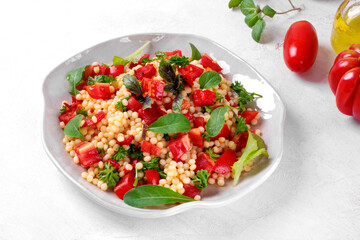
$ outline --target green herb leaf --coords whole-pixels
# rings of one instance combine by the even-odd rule
[[[276,11],[269,6],[267,5],[263,7],[262,12],[266,15],[272,18],[273,18],[276,13]]]
[[[241,4],[242,0],[230,0],[228,4],[229,9],[230,8],[234,8],[237,7]]]
[[[153,101],[151,97],[150,96],[146,96],[143,102],[142,109],[144,109],[144,110],[148,108],[152,108],[151,107]]]
[[[225,122],[225,116],[224,116],[227,111],[227,107],[218,107],[220,108],[216,108],[211,114],[210,118],[207,123],[206,126],[206,130],[208,134],[210,137],[214,137],[218,135],[223,127],[223,126]]]
[[[200,76],[199,80],[200,88],[202,89],[206,89],[217,86],[218,85],[221,83],[221,78],[219,74],[217,72],[213,71],[207,71]]]
[[[190,62],[188,58],[189,57],[183,56],[180,57],[176,55],[174,56],[173,56],[169,59],[168,60],[170,64],[173,64],[177,66],[184,67],[190,64]]]
[[[207,180],[210,175],[210,173],[206,170],[202,170],[204,169],[197,171],[193,178],[193,181],[196,187],[201,190],[206,188],[207,186]]]
[[[220,103],[224,101],[224,96],[221,94],[217,92],[216,91],[216,96],[215,101]]]
[[[205,141],[209,142],[210,140],[210,138],[208,134],[203,132],[201,134],[203,138],[204,136]]]
[[[252,0],[243,0],[240,6],[241,12],[245,15],[249,15],[247,14],[254,13],[256,11],[256,7],[254,1]]]
[[[125,158],[127,155],[128,157],[128,154],[126,150],[125,150],[123,146],[119,146],[117,149],[117,153],[111,156],[111,158],[117,161],[118,161]]]
[[[126,60],[132,62],[136,62],[141,58],[143,50],[146,49],[144,48],[150,44],[150,41],[147,41],[146,43],[136,50],[131,54],[124,58]]]
[[[84,116],[82,115],[77,115],[71,119],[66,125],[64,129],[64,134],[71,137],[79,138],[85,140],[85,139],[80,130],[80,126],[81,120],[82,120]]]
[[[117,169],[112,166],[113,165],[109,163],[105,163],[104,165],[104,169],[100,171],[98,175],[99,179],[100,180],[106,183],[110,187],[115,187],[120,178]]]
[[[176,76],[175,71],[171,64],[163,59],[160,62],[158,72],[159,70],[159,75],[166,81],[170,83],[175,83],[175,78]]]
[[[254,26],[252,32],[252,38],[257,42],[259,42],[264,29],[266,25],[265,21],[263,19],[259,19]]]
[[[239,108],[242,112],[244,110],[245,106],[248,102],[250,102],[254,101],[255,96],[262,97],[261,95],[254,93],[247,92],[245,88],[243,87],[239,81],[238,81],[231,84],[231,89],[232,89],[238,94],[239,98],[238,100]]]
[[[159,59],[165,58],[167,56],[166,53],[160,51],[156,51],[158,52],[155,52],[155,56]]]
[[[152,161],[147,162],[143,162],[143,166],[142,170],[144,171],[152,169],[158,170],[156,171],[158,172],[160,177],[162,178],[166,178],[167,174],[166,176],[165,172],[160,168],[159,163],[160,157],[156,157],[151,160]]]
[[[160,186],[156,185],[142,185],[127,192],[124,196],[124,202],[129,205],[135,207],[142,207],[156,205],[166,204],[195,201],[194,199],[187,197],[165,187]]]
[[[127,110],[127,108],[123,105],[122,101],[125,99],[127,100],[131,97],[129,96],[121,99],[120,99],[115,106],[115,108],[123,112],[126,112]]]
[[[202,107],[202,111],[203,113],[207,112],[211,114],[213,110],[213,107],[211,106],[204,106]]]
[[[240,133],[247,132],[248,130],[248,126],[247,128],[245,121],[246,123],[246,119],[240,116],[235,118],[238,120],[236,120],[237,122],[236,128],[237,128],[235,135],[239,134]]]
[[[62,106],[60,110],[60,114],[62,114],[66,112],[67,108],[67,106],[66,105],[62,105]]]
[[[113,61],[112,65],[127,65],[125,64],[129,63],[129,61],[117,56],[115,56],[113,57]]]
[[[86,66],[79,68],[69,72],[66,78],[67,80],[71,85],[71,86],[68,91],[71,95],[76,96],[79,92],[76,88],[77,85],[79,84],[83,77],[83,73],[86,67]]]
[[[234,175],[233,186],[236,186],[242,171],[244,165],[258,156],[261,155],[268,157],[268,154],[266,150],[265,145],[263,141],[260,137],[255,134],[248,131],[248,138],[246,146],[244,151],[240,158],[239,157],[238,161],[233,164],[232,168]]]
[[[104,156],[104,150],[100,148],[96,148],[97,152],[102,156]]]
[[[191,128],[189,120],[183,115],[179,113],[170,113],[163,116],[162,116],[153,123],[152,124],[148,126],[147,130],[149,131],[161,133],[171,133],[188,132],[192,129]]]
[[[154,59],[150,60],[149,58],[144,57],[142,60],[142,64],[145,64],[150,63],[154,61]]]
[[[215,161],[216,163],[216,158],[219,158],[220,156],[220,155],[213,153],[213,149],[210,148],[206,150],[206,153],[208,153],[211,159]]]
[[[80,114],[86,117],[88,117],[88,112],[85,110],[81,108],[80,107],[77,111],[77,114]]]
[[[251,28],[255,25],[259,18],[257,13],[256,12],[248,14],[245,18],[245,23]]]
[[[126,74],[123,78],[123,82],[127,89],[131,92],[135,94],[142,94],[142,89],[140,84],[138,80],[135,76],[128,74]]]
[[[109,75],[109,76],[102,74],[101,75],[97,75],[93,78],[94,77],[89,76],[87,83],[89,85],[94,85],[96,83],[110,83],[116,81],[116,78],[112,77],[114,76]]]
[[[127,151],[127,156],[128,156],[133,159],[141,159],[143,156],[143,151],[139,150],[141,149],[135,146],[137,145],[133,144],[130,144],[129,147],[130,147]]]
[[[183,96],[182,94],[178,94],[174,99],[172,106],[173,112],[176,113],[181,113],[181,108],[183,100]]]
[[[189,43],[192,51],[191,61],[194,60],[199,60],[201,59],[201,55],[198,49],[191,43]]]

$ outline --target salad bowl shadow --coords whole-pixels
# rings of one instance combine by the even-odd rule
[[[285,116],[285,107],[280,97],[270,84],[253,68],[243,60],[222,46],[210,40],[200,36],[187,34],[149,33],[143,34],[130,35],[117,38],[98,44],[75,55],[62,63],[48,74],[43,84],[44,106],[42,137],[44,149],[51,160],[60,171],[88,197],[100,205],[113,211],[125,215],[144,218],[156,218],[170,216],[188,210],[196,208],[211,208],[223,206],[241,198],[264,182],[275,170],[279,164],[283,153],[283,136]],[[159,206],[148,208],[135,208],[126,204],[110,191],[105,192],[84,180],[80,175],[84,170],[81,166],[74,164],[70,155],[66,152],[62,141],[64,134],[58,122],[59,109],[63,100],[71,101],[68,91],[68,84],[66,80],[67,73],[77,68],[96,62],[110,62],[113,56],[126,56],[143,44],[148,41],[151,43],[145,48],[144,53],[154,53],[158,51],[171,51],[178,48],[187,56],[191,56],[190,42],[196,46],[201,53],[206,53],[218,62],[223,69],[224,76],[233,81],[240,81],[249,92],[255,92],[261,95],[251,107],[260,112],[262,119],[259,124],[270,158],[261,158],[257,159],[252,171],[242,175],[236,187],[231,187],[231,181],[227,181],[226,186],[222,187],[210,186],[202,192],[202,201],[197,201],[166,206]]]

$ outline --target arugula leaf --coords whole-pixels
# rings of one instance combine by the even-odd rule
[[[238,94],[239,98],[239,109],[243,111],[247,103],[250,102],[254,101],[254,98],[255,96],[262,97],[261,95],[255,93],[251,93],[247,92],[245,88],[243,87],[239,81],[238,81],[231,84],[231,89],[232,89]]]
[[[259,19],[254,26],[252,32],[252,38],[257,42],[259,42],[264,29],[266,25],[265,21],[263,19]]]
[[[235,135],[235,136],[240,133],[247,132],[248,130],[248,126],[247,128],[245,121],[246,123],[246,119],[241,116],[237,117],[236,118],[237,123],[236,127],[237,129]]]
[[[220,156],[220,155],[213,153],[213,149],[210,148],[206,150],[206,153],[208,153],[211,159],[215,161],[216,163],[216,158],[219,158]]]
[[[85,140],[85,138],[81,132],[80,130],[80,126],[81,120],[82,120],[84,116],[80,114],[81,115],[77,115],[70,120],[66,125],[64,129],[64,134],[71,137],[79,138]]]
[[[62,106],[60,110],[60,114],[62,114],[66,112],[67,110],[67,106],[66,105],[62,105]]]
[[[106,162],[104,165],[104,169],[100,171],[98,175],[99,179],[100,180],[106,183],[110,187],[115,187],[120,178],[117,169],[112,166],[112,164]]]
[[[189,57],[183,56],[180,57],[176,55],[174,56],[173,56],[169,59],[168,60],[170,64],[173,64],[177,66],[184,67],[190,64],[190,62],[188,58]]]
[[[220,132],[225,122],[225,116],[224,116],[227,110],[227,107],[218,107],[220,108],[216,108],[211,114],[210,118],[207,123],[206,126],[206,130],[207,132],[210,137],[214,137],[218,135]]]
[[[245,18],[245,22],[251,29],[254,26],[259,19],[259,15],[256,12],[248,14]],[[261,18],[261,15],[260,16]]]
[[[148,108],[152,108],[151,107],[153,101],[151,97],[150,96],[146,96],[143,101],[142,109],[144,109],[144,110]]]
[[[81,108],[80,107],[77,111],[77,114],[80,114],[86,117],[88,117],[88,112],[85,110]]]
[[[110,75],[108,76],[106,75],[102,74],[100,75],[96,75],[94,78],[90,76],[88,78],[87,84],[90,85],[94,85],[96,83],[110,83],[116,81],[116,80],[117,79]]]
[[[255,4],[253,0],[243,0],[240,6],[241,11],[244,15],[248,15],[248,14],[256,12],[256,8]]]
[[[192,52],[191,61],[194,60],[199,60],[201,59],[201,55],[198,49],[191,43],[188,44],[190,45]]]
[[[168,188],[156,185],[142,185],[127,192],[124,196],[124,202],[129,205],[135,207],[142,207],[154,205],[168,204],[172,203],[185,202],[195,201],[194,199],[180,194]]]
[[[129,96],[121,99],[119,99],[121,100],[117,102],[115,106],[115,108],[122,111],[122,112],[126,112],[127,110],[127,108],[123,105],[122,100],[125,99],[127,100],[131,97]]]
[[[189,120],[183,115],[179,113],[169,113],[163,116],[162,116],[153,123],[148,126],[147,130],[154,132],[163,133],[171,133],[188,132],[192,129],[191,128]]]
[[[130,143],[129,148],[127,151],[127,156],[128,156],[133,159],[141,159],[143,156],[143,151],[139,150],[141,149],[135,146],[137,145],[133,144],[131,144]]]
[[[273,18],[276,13],[276,11],[269,6],[267,5],[263,7],[262,12],[266,15],[272,18]]]
[[[218,85],[221,83],[221,78],[219,74],[217,72],[213,71],[207,71],[202,74],[199,79],[200,88],[202,89],[206,89],[217,86]]]
[[[126,150],[125,150],[123,146],[119,146],[117,149],[117,153],[111,156],[111,158],[117,161],[118,161],[125,158],[127,155],[128,157],[128,154]]]
[[[142,94],[142,89],[140,84],[138,80],[135,76],[128,74],[126,74],[123,78],[123,82],[126,88],[131,92],[135,94]]]
[[[217,92],[216,91],[216,96],[215,101],[219,102],[220,103],[224,101],[224,96],[221,94]]]
[[[182,94],[178,94],[174,99],[172,106],[173,112],[176,113],[181,113],[181,108],[183,100],[183,96]]]
[[[146,49],[144,48],[150,44],[150,41],[147,41],[146,43],[136,50],[131,54],[126,57],[125,56],[125,60],[129,61],[130,62],[136,62],[141,58],[143,50]]]
[[[166,81],[170,83],[175,83],[175,78],[176,76],[175,71],[171,64],[163,59],[160,62],[158,71],[160,76]]]
[[[83,77],[83,73],[85,69],[88,66],[86,66],[70,71],[66,77],[67,81],[71,84],[71,86],[68,91],[71,95],[76,96],[79,92],[76,88],[76,87],[81,81]]]
[[[193,181],[196,187],[201,190],[206,188],[207,186],[207,180],[210,175],[210,173],[206,170],[202,169],[202,170],[197,171],[193,178]]]
[[[261,155],[268,157],[268,154],[266,150],[265,145],[263,141],[260,137],[255,134],[248,131],[248,138],[246,146],[244,151],[240,158],[233,164],[232,168],[234,176],[233,184],[231,185],[236,186],[242,171],[244,165],[258,156]]]
[[[203,132],[201,134],[203,138],[204,136],[205,141],[209,142],[210,140],[210,138],[208,134]]]
[[[117,56],[114,56],[113,59],[112,65],[127,65],[125,64],[129,63],[129,61]]]

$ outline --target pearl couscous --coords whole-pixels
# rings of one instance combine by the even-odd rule
[[[69,92],[73,94],[72,103],[64,101],[61,108],[60,125],[65,134],[63,142],[74,163],[82,165],[85,170],[80,177],[104,191],[114,191],[119,198],[123,199],[126,192],[141,185],[151,184],[161,186],[197,200],[201,200],[201,191],[209,185],[224,186],[228,180],[234,177],[233,164],[242,156],[247,144],[249,134],[261,136],[261,130],[254,128],[260,120],[260,114],[252,109],[245,107],[246,103],[253,101],[257,94],[248,92],[238,83],[232,83],[221,74],[221,67],[206,54],[193,59],[182,55],[180,49],[172,52],[157,52],[151,60],[147,53],[136,63],[122,59],[121,63],[101,64],[95,62],[90,65],[70,72],[66,79],[72,84]],[[252,159],[241,166],[241,171],[249,172],[254,164]]]

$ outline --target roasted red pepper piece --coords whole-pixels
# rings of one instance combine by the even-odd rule
[[[141,151],[146,152],[152,154],[150,155],[160,156],[161,152],[161,149],[155,145],[147,141],[143,141],[141,148]]]
[[[201,127],[205,127],[205,121],[203,117],[195,117],[194,120],[194,125],[196,128]]]
[[[138,64],[141,64],[142,66],[142,60],[145,58],[150,59],[150,54],[145,54],[138,60]]]
[[[205,141],[203,137],[202,136],[201,132],[198,128],[194,128],[190,130],[189,134],[190,138],[193,143],[194,146],[203,147],[204,147],[204,141]]]
[[[166,114],[166,112],[162,111],[159,106],[155,103],[154,102],[151,106],[151,108],[142,109],[142,108],[138,110],[138,112],[140,116],[144,121],[147,125],[149,125],[157,120],[157,119]]]
[[[193,186],[189,184],[184,184],[183,186],[185,190],[185,191],[183,195],[187,196],[191,198],[193,198],[197,195],[200,195],[201,191],[200,189],[199,189],[195,186]]]
[[[191,149],[191,145],[189,136],[186,134],[182,135],[175,139],[170,141],[169,146],[169,148],[173,156],[176,161],[180,160],[180,159],[183,155],[184,154]]]
[[[142,108],[142,104],[138,101],[134,98],[136,97],[131,96],[128,100],[128,106],[126,108],[129,110],[136,112],[138,112],[138,110]]]
[[[191,64],[190,64],[185,67],[179,67],[178,69],[181,76],[189,85],[189,86],[193,87],[193,83],[195,79],[201,76],[204,70],[201,68]]]
[[[88,86],[87,85],[86,90],[93,99],[102,99],[106,100],[111,98],[110,85],[109,83],[95,83],[94,85]]]
[[[115,65],[111,66],[107,68],[108,70],[106,71],[107,75],[112,75],[110,76],[116,77],[123,73],[124,73],[124,65]]]
[[[210,106],[214,105],[216,96],[216,93],[210,90],[204,90],[198,89],[194,91],[193,96],[193,101],[195,106]]]
[[[251,123],[251,122],[259,113],[256,111],[243,111],[245,112],[241,113],[241,117],[245,118],[245,123],[247,124]]]
[[[143,95],[144,96],[150,95],[153,98],[159,101],[161,101],[163,97],[164,88],[165,84],[164,81],[162,81],[146,78],[144,77],[142,81],[142,85]]]
[[[202,57],[200,61],[200,62],[205,68],[209,68],[217,72],[220,72],[222,69],[214,60],[205,53]]]
[[[208,153],[202,153],[197,157],[196,162],[196,167],[195,172],[199,171],[200,170],[207,170],[210,175],[213,171],[214,165],[215,167],[215,162],[211,159]]]
[[[93,144],[89,142],[82,142],[74,146],[74,150],[79,159],[80,164],[84,167],[88,167],[102,160],[103,159]]]
[[[176,55],[180,57],[182,56],[182,54],[181,50],[175,50],[171,52],[165,52],[165,53],[167,57],[166,59],[172,58],[171,57]]]
[[[101,120],[105,118],[106,114],[105,112],[101,111],[98,112],[98,113],[94,115],[97,119],[97,122],[95,123],[93,122],[92,117],[85,119],[85,122],[82,127],[85,127],[90,126],[96,124],[101,121]]]
[[[125,141],[119,142],[117,143],[121,146],[126,145],[130,145],[134,138],[134,135],[129,135],[123,140]]]
[[[67,110],[58,117],[58,118],[60,122],[64,122],[65,124],[66,125],[72,118],[76,116],[76,112],[78,108],[78,105],[82,102],[75,99],[77,98],[72,97],[72,104],[70,105],[65,103],[64,105],[67,107]]]
[[[151,170],[146,170],[145,172],[145,176],[147,179],[147,184],[150,185],[158,185],[160,180],[160,177],[158,171],[154,169],[149,169]]]
[[[114,189],[115,194],[121,199],[123,199],[126,192],[127,192],[133,188],[134,188],[134,184],[135,178],[134,171],[131,171],[125,175],[117,184]]]
[[[136,70],[135,71],[134,75],[140,80],[146,77],[147,78],[152,78],[156,73],[157,72],[155,68],[152,64],[148,64]]]
[[[214,172],[220,174],[226,175],[230,173],[232,171],[232,167],[234,163],[235,163],[237,159],[236,152],[230,149],[227,149],[217,160],[214,167]]]
[[[210,137],[210,140],[213,141],[219,139],[220,137],[224,137],[225,139],[229,139],[230,137],[230,131],[226,123],[223,126],[223,127],[217,136],[213,137]]]
[[[110,163],[114,168],[118,169],[120,166],[120,164],[113,159],[107,159],[109,160],[105,160],[105,162]]]
[[[236,145],[236,149],[237,151],[241,151],[242,149],[246,147],[247,142],[248,138],[248,132],[243,132],[245,133],[240,133],[233,138],[232,140]]]

